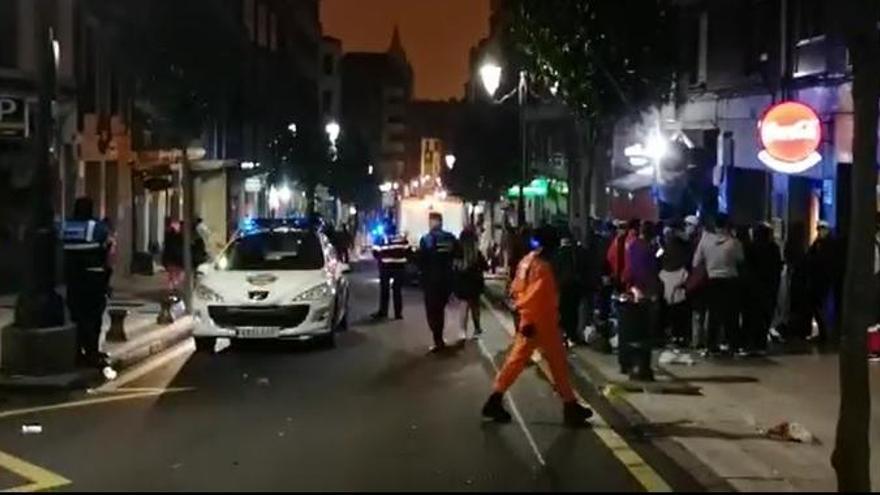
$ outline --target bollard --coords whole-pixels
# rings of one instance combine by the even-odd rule
[[[171,312],[171,307],[175,300],[170,296],[169,297],[163,298],[160,302],[160,311],[157,317],[157,324],[166,325],[170,324],[174,322],[173,316]]]
[[[126,318],[128,314],[128,310],[120,308],[112,308],[107,311],[110,318],[110,326],[106,337],[108,341],[122,342],[126,341],[127,337],[124,326]]]

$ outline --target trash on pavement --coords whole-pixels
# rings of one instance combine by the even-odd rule
[[[610,384],[605,386],[602,392],[605,397],[610,400],[616,399],[622,397],[625,393],[625,389],[619,385],[614,384]]]
[[[810,444],[816,442],[814,435],[801,424],[796,422],[783,422],[767,430],[761,432],[766,436],[772,439],[790,442]]]
[[[663,350],[658,357],[658,363],[661,365],[678,365],[693,366],[697,363],[689,353],[682,353],[676,350]]]
[[[43,432],[43,427],[39,424],[25,424],[21,426],[21,431],[23,435],[27,435],[40,434]]]
[[[588,343],[588,344],[593,342],[598,339],[599,335],[596,331],[596,327],[592,325],[587,325],[583,331],[583,338],[584,342]]]
[[[118,374],[113,368],[109,366],[105,366],[102,371],[102,373],[104,377],[107,381],[111,381],[115,380],[118,376]]]

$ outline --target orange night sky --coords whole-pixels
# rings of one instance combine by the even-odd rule
[[[322,22],[325,34],[342,39],[344,51],[385,51],[388,47],[394,25],[399,24],[403,42],[415,73],[415,97],[421,99],[445,99],[462,96],[464,84],[467,78],[469,49],[488,32],[489,0],[322,0]]]

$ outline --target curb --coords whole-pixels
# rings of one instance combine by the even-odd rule
[[[194,325],[194,319],[190,316],[184,316],[169,325],[145,332],[130,341],[123,344],[119,348],[108,353],[110,366],[120,372],[137,364],[144,360],[165,350],[191,337]]]
[[[736,492],[733,486],[721,477],[708,465],[685,447],[672,439],[658,438],[650,440],[644,439],[638,434],[639,428],[651,422],[624,398],[620,397],[610,400],[603,395],[602,388],[610,384],[622,385],[607,376],[578,352],[569,352],[569,364],[572,370],[572,382],[580,385],[578,387],[591,404],[611,414],[607,419],[612,428],[628,432],[625,437],[633,438],[641,442],[649,442],[666,459],[658,464],[664,472],[674,472],[675,478],[688,477],[705,492]],[[488,289],[484,291],[485,301],[502,310],[512,310],[508,298]],[[640,382],[633,382],[634,387],[645,388]]]
[[[120,373],[174,346],[191,337],[194,321],[190,315],[180,318],[172,324],[142,332],[136,337],[109,353],[109,365]],[[104,383],[104,377],[99,369],[78,369],[68,373],[43,376],[12,376],[0,375],[0,389],[31,390],[37,391],[68,390],[89,388]]]

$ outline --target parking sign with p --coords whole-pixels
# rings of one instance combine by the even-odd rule
[[[23,139],[27,137],[27,108],[26,101],[21,97],[4,95],[0,95],[0,139]]]

